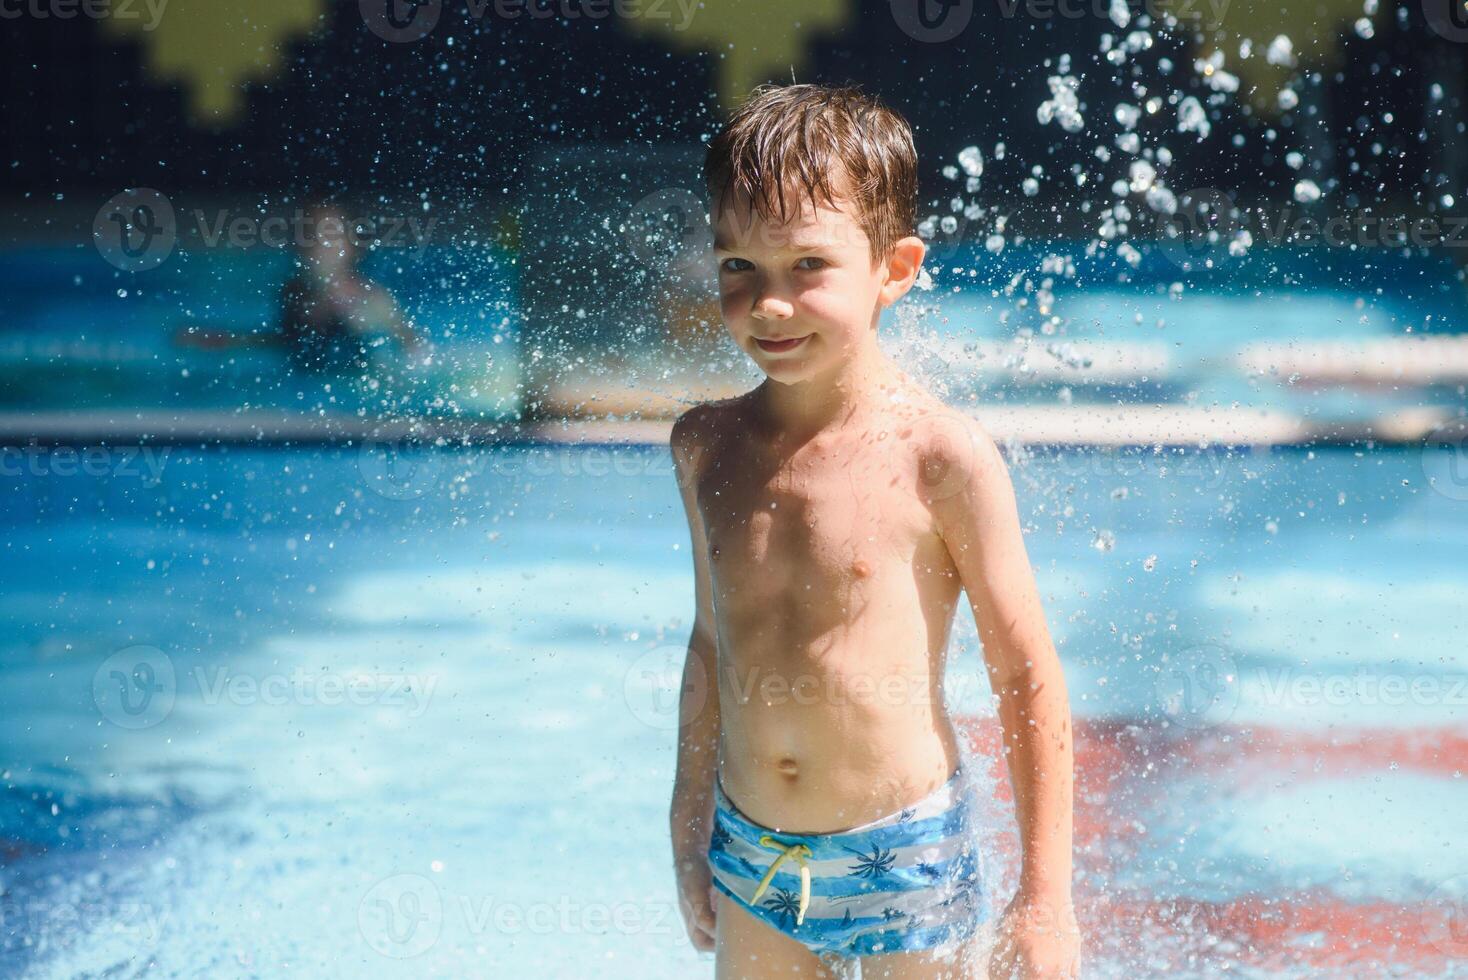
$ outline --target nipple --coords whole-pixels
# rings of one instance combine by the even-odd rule
[[[853,574],[858,578],[867,578],[871,576],[872,572],[872,566],[864,559],[858,559],[853,562],[852,568]]]

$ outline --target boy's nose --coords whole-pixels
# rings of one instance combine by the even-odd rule
[[[780,320],[790,318],[793,314],[793,305],[777,296],[766,294],[757,299],[752,310],[752,314],[756,319],[765,320]]]

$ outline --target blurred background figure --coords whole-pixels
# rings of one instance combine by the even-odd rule
[[[369,368],[370,352],[379,337],[393,336],[407,353],[419,349],[422,342],[400,311],[390,291],[364,274],[360,267],[361,251],[345,213],[338,205],[319,201],[307,209],[301,238],[295,242],[295,269],[280,291],[277,329],[272,332],[237,333],[227,330],[187,327],[177,332],[176,339],[181,345],[217,350],[248,346],[282,346],[293,365],[304,370],[338,373]]]

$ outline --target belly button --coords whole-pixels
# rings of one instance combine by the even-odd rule
[[[783,775],[793,777],[798,775],[798,764],[795,759],[781,759],[777,764],[776,769]]]

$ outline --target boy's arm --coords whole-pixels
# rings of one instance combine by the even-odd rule
[[[420,339],[392,294],[382,287],[376,287],[385,318],[391,331],[405,350],[412,350],[418,347]]]
[[[1062,669],[1047,628],[1035,579],[1024,544],[1012,482],[997,447],[976,421],[956,413],[932,417],[924,456],[924,485],[932,489],[930,504],[972,607],[999,712],[1023,852],[1018,900],[1038,906],[1040,912],[1070,920],[1072,872],[1073,758],[1070,710]]]
[[[695,612],[680,689],[677,767],[669,817],[674,856],[680,881],[707,884],[705,855],[712,829],[720,725],[714,616],[706,534],[696,497],[697,477],[711,439],[698,407],[677,418],[670,438],[679,489],[689,527],[695,580]],[[705,925],[712,927],[712,908]],[[690,895],[689,900],[699,901],[702,895]]]
[[[417,346],[419,339],[391,292],[380,284],[364,279],[360,284],[364,325],[370,329],[385,329],[393,335],[405,349],[412,349]]]

